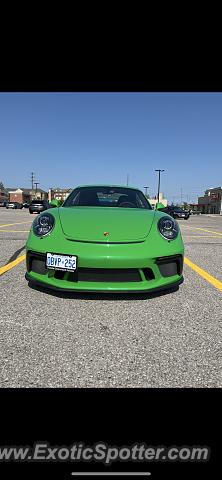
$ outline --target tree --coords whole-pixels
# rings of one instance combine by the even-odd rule
[[[0,182],[0,191],[5,191],[5,188],[2,182]]]

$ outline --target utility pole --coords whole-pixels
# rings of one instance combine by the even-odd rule
[[[182,205],[182,187],[181,189],[181,207]]]
[[[35,189],[35,197],[37,194],[37,185],[40,183],[38,182],[34,182],[35,186],[36,186]]]
[[[34,189],[34,185],[33,187],[34,183],[34,172],[31,172],[31,179],[32,187],[32,191]]]
[[[129,174],[127,174],[127,187],[129,183]]]
[[[159,204],[159,200],[160,186],[160,173],[166,171],[162,169],[163,170],[159,169],[156,169],[154,170],[158,172],[158,192],[157,199],[158,197],[158,202]]]
[[[146,197],[147,195],[147,189],[150,187],[148,186],[144,186],[145,192]]]

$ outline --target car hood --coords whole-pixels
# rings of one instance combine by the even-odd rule
[[[100,242],[111,243],[143,241],[147,237],[151,229],[155,213],[153,210],[144,210],[127,208],[107,207],[59,207],[59,213],[61,226],[65,236],[70,239],[80,241]]]

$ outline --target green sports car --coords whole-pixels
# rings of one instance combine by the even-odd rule
[[[184,281],[182,276],[184,247],[178,223],[170,216],[158,210],[163,204],[158,205],[154,211],[143,193],[139,189],[122,186],[98,186],[81,186],[74,189],[62,205],[60,200],[51,200],[51,208],[38,215],[33,222],[26,244],[26,261],[27,267],[26,278],[29,282],[56,290],[88,292],[149,292],[175,288]]]

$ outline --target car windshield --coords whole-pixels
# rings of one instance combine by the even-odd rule
[[[124,187],[117,187],[95,186],[93,187],[81,187],[74,189],[62,206],[64,207],[89,206],[108,207],[135,208],[144,209],[152,209],[151,206],[144,195],[140,190]]]
[[[44,204],[44,201],[42,200],[34,200],[30,203],[35,204],[42,204],[40,205]]]

